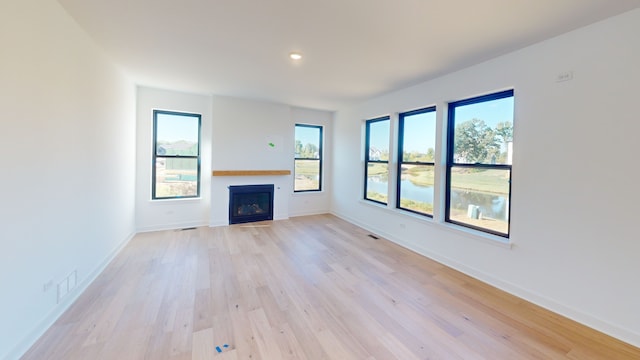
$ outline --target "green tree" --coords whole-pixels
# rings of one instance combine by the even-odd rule
[[[429,148],[427,151],[427,153],[424,160],[426,162],[434,162],[435,156],[435,152],[433,148]]]
[[[301,157],[302,155],[303,150],[303,146],[300,140],[296,140],[295,143],[295,153],[297,157]]]
[[[435,154],[435,152],[433,148],[429,148],[426,153],[427,154],[416,151],[412,151],[408,153],[406,151],[404,154],[403,161],[410,162],[434,162]]]
[[[308,143],[306,144],[305,144],[300,153],[300,157],[303,158],[317,158],[318,156],[318,147],[314,144]]]
[[[507,121],[508,122],[501,122],[496,125],[496,129],[495,130],[496,134],[502,142],[503,143],[505,144],[511,141],[513,141],[513,127],[512,123]]]
[[[492,158],[496,158],[499,156],[500,148],[496,133],[493,129],[486,125],[484,121],[475,118],[459,124],[455,127],[455,144],[454,155],[460,158],[465,162],[469,163],[484,162],[491,162]]]
[[[499,161],[502,163],[507,163],[508,155],[507,151],[509,142],[513,141],[513,123],[506,121],[508,122],[501,122],[497,124],[495,129],[496,135],[498,139],[504,146],[505,151],[500,154]]]

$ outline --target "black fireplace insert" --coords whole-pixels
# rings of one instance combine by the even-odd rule
[[[274,184],[264,184],[262,185],[253,185],[229,186],[229,224],[234,224],[269,220],[273,220],[273,206]]]

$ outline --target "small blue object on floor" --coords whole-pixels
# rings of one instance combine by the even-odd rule
[[[230,347],[229,346],[228,344],[224,344],[221,349],[221,347],[220,346],[216,346],[215,348],[218,353],[220,353],[224,350],[222,348],[224,348],[226,349]]]

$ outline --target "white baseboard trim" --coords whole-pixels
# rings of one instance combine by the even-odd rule
[[[25,354],[33,345],[57,320],[80,296],[88,287],[104,270],[109,264],[133,238],[137,234],[131,233],[85,278],[80,282],[76,288],[71,291],[68,295],[64,297],[60,303],[55,306],[53,310],[40,321],[21,342],[2,359],[6,360],[17,360]]]
[[[374,226],[362,222],[347,215],[332,211],[331,214],[344,220],[383,237],[384,238],[421,255],[454,269],[515,296],[535,304],[541,307],[558,314],[637,347],[640,347],[640,334],[595,317],[558,302],[550,298],[512,283],[501,280],[493,276],[473,268],[467,266],[440,254],[433,252],[428,249],[416,247],[415,245],[379,229]]]
[[[177,223],[161,224],[139,227],[136,229],[138,233],[151,232],[158,231],[173,230],[186,228],[199,227],[205,227],[210,225],[205,222],[180,222],[182,223]]]
[[[223,220],[218,220],[210,222],[207,226],[212,227],[217,227],[228,226],[230,225],[227,219]],[[274,219],[271,221],[287,220],[291,217],[289,216],[277,215],[274,215]]]
[[[292,213],[289,214],[291,218],[292,217],[308,216],[317,215],[327,214],[330,212],[326,210],[312,210],[310,211],[304,211]]]

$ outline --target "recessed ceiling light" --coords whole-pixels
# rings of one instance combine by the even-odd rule
[[[302,58],[302,54],[298,52],[291,52],[289,55],[289,57],[293,60],[300,60]]]

